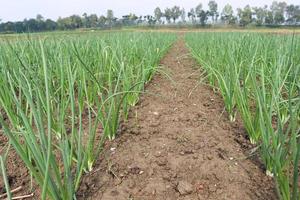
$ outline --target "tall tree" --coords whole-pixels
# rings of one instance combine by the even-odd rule
[[[156,9],[155,7],[154,14],[155,18],[157,21],[158,22],[161,24],[161,19],[163,16],[163,14],[160,8],[158,6]]]
[[[89,23],[90,27],[94,27],[93,28],[97,27],[98,23],[98,16],[96,14],[92,14],[87,18],[89,19]]]
[[[40,14],[37,14],[36,19],[39,23],[40,22],[44,21],[44,17]]]
[[[270,25],[274,24],[274,19],[273,12],[269,10],[267,10],[265,20],[265,24]]]
[[[172,10],[170,8],[166,8],[164,12],[164,16],[166,19],[168,23],[170,23],[172,18]]]
[[[298,6],[300,5],[296,6],[294,16],[296,22],[300,23],[300,6]]]
[[[193,22],[191,23],[195,23],[196,15],[195,10],[196,9],[192,8],[191,9],[188,13],[188,18]]]
[[[213,22],[215,23],[217,19],[218,13],[218,3],[217,5],[216,1],[212,0],[210,0],[208,4],[209,8],[209,16],[211,16]]]
[[[63,30],[70,29],[74,29],[82,27],[83,25],[81,17],[77,15],[71,15],[71,16],[63,18],[60,17],[57,21],[58,27],[58,28]]]
[[[154,17],[151,15],[147,15],[143,17],[146,19],[149,26],[155,25],[156,21],[155,17]]]
[[[106,18],[104,15],[101,15],[98,20],[98,26],[100,27],[104,27],[107,19]]]
[[[37,14],[36,18],[36,22],[37,28],[36,26],[37,31],[43,31],[45,29],[44,18],[41,14]]]
[[[106,18],[109,26],[112,27],[114,20],[114,15],[113,11],[109,9],[110,10],[107,10]]]
[[[239,22],[241,26],[245,26],[251,23],[252,21],[252,10],[250,6],[248,5],[247,5],[243,8],[245,9],[242,9],[238,8],[237,10],[238,12]]]
[[[184,8],[182,8],[181,11],[181,20],[184,24],[186,21],[186,13]]]
[[[128,15],[124,15],[122,20],[121,20],[123,25],[132,25],[136,24],[136,21],[138,18],[135,14],[131,13]]]
[[[199,17],[203,10],[202,8],[203,8],[202,4],[201,3],[197,5],[195,9],[195,14],[198,18]]]
[[[83,23],[82,25],[82,20],[80,16],[78,15],[72,15],[68,18],[70,18],[70,25],[71,29],[74,29],[82,27]]]
[[[263,6],[265,7],[253,7],[253,11],[255,12],[253,12],[255,17],[255,21],[256,25],[260,26],[264,24],[265,22],[265,21],[267,14],[267,6]]]
[[[200,23],[203,27],[205,25],[208,19],[209,13],[209,11],[206,11],[202,10],[198,16],[200,20]]]
[[[48,31],[54,31],[57,27],[57,23],[54,21],[50,19],[47,19],[45,22],[45,29]]]
[[[287,19],[285,20],[289,23],[293,23],[294,21],[295,6],[292,4],[290,6],[289,4],[286,8],[286,13]]]
[[[202,9],[203,7],[201,3],[195,8],[195,11],[197,18],[198,16],[201,25],[205,25],[209,15],[209,11],[205,11]]]
[[[83,16],[82,22],[84,27],[87,28],[89,27],[88,14],[87,13],[83,13],[82,18]]]
[[[144,22],[143,17],[144,16],[139,16],[137,22],[137,24],[140,24]]]
[[[278,25],[279,24],[281,24],[285,22],[285,18],[284,16],[287,5],[285,2],[281,2],[273,1],[273,2],[270,8],[272,12],[273,16],[274,23]]]
[[[227,24],[231,24],[235,23],[234,21],[233,10],[232,6],[230,4],[226,4],[223,9],[221,15],[221,19],[223,23]]]
[[[174,24],[179,17],[180,17],[181,13],[180,7],[176,6],[174,6],[173,8],[172,6],[171,13],[171,19],[172,17]]]
[[[294,24],[300,21],[300,6],[298,5],[296,6],[292,4],[286,7],[286,15],[287,17],[286,22],[290,24]]]

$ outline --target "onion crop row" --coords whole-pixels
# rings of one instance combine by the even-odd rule
[[[106,34],[92,35],[87,34],[72,36],[65,35],[28,38],[23,37],[13,41],[0,41],[0,121],[3,131],[39,186],[41,191],[41,199],[76,199],[76,191],[79,186],[83,173],[91,171],[105,140],[115,138],[121,118],[126,118],[129,108],[137,103],[139,94],[143,91],[145,83],[149,81],[157,68],[159,60],[175,39],[175,35],[171,34],[141,33],[110,33]]]
[[[241,118],[252,143],[259,145],[261,152],[261,157],[266,167],[266,171],[268,175],[274,175],[276,182],[279,198],[286,200],[295,200],[300,198],[298,181],[299,167],[300,145],[299,137],[300,128],[300,37],[295,35],[269,35],[254,33],[250,34],[242,33],[191,33],[186,35],[186,41],[194,56],[199,62],[205,71],[207,80],[214,88],[218,88],[224,100],[226,110],[231,121],[234,121],[237,113]]]

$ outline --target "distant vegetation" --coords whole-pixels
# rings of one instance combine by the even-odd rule
[[[35,19],[24,19],[23,21],[11,22],[4,22],[0,24],[0,32],[9,33],[35,32],[61,30],[71,30],[81,28],[91,28],[108,29],[116,27],[131,26],[148,26],[179,25],[202,26],[210,25],[231,26],[238,26],[242,27],[251,26],[275,26],[275,27],[284,25],[289,26],[300,26],[300,5],[287,4],[286,2],[280,2],[274,1],[270,6],[266,5],[262,7],[252,7],[248,4],[243,8],[238,8],[235,13],[230,4],[225,5],[220,12],[216,1],[212,0],[208,4],[208,10],[203,9],[203,5],[201,3],[187,12],[185,9],[178,6],[162,9],[158,7],[155,9],[153,15],[138,16],[132,13],[125,15],[120,18],[115,17],[113,10],[107,10],[106,15],[89,14],[85,13],[81,16],[75,14],[71,16],[57,19],[56,21],[49,19],[45,19],[42,15],[38,14]]]

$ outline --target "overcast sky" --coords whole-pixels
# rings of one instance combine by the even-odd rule
[[[0,0],[0,18],[3,21],[11,21],[22,20],[25,18],[34,18],[38,14],[42,14],[46,18],[57,19],[59,16],[64,17],[68,16],[72,14],[77,14],[81,15],[85,12],[89,14],[94,13],[98,15],[105,14],[107,9],[112,9],[117,17],[120,17],[131,12],[139,15],[152,14],[154,9],[158,6],[162,8],[169,7],[176,5],[183,7],[187,10],[201,3],[206,7],[209,0],[138,0]],[[220,0],[216,0],[219,6],[220,11],[226,3],[230,3],[235,8],[244,6],[248,4],[252,6],[261,6],[265,4],[270,5],[273,0],[226,0],[228,1]],[[300,4],[300,0],[285,0],[289,4]]]

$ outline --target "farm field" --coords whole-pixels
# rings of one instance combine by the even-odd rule
[[[13,173],[20,167],[20,163],[16,163],[14,158],[17,154],[29,170],[28,175],[39,188],[38,193],[41,198],[62,199],[72,199],[79,186],[82,175],[92,171],[94,163],[101,151],[102,145],[107,139],[112,140],[118,131],[118,123],[127,116],[129,108],[137,103],[139,93],[143,91],[144,83],[149,81],[156,70],[160,59],[176,37],[174,34],[140,33],[112,33],[95,36],[86,35],[78,36],[62,35],[58,37],[28,38],[22,38],[10,41],[1,41],[1,55],[0,62],[1,68],[0,89],[2,140],[4,135],[9,139],[10,143],[2,141],[3,160],[10,162],[6,165],[9,176],[4,177],[4,183],[14,182],[13,186],[20,187],[16,184],[32,184],[23,177],[25,172],[21,168],[21,174]],[[14,147],[14,153],[8,153]],[[19,181],[17,176],[22,176]],[[4,191],[3,181],[1,186]]]
[[[280,36],[274,35],[228,33],[217,34],[188,34],[186,38],[188,45],[193,53],[194,57],[200,62],[207,73],[206,77],[211,86],[218,88],[224,100],[225,108],[228,114],[230,121],[235,121],[237,113],[242,121],[251,143],[259,145],[262,160],[266,169],[266,174],[275,177],[278,192],[280,199],[295,199],[299,198],[298,184],[299,148],[298,136],[300,132],[300,59],[299,55],[300,49],[300,37],[293,35]]]
[[[0,181],[0,195],[10,198],[22,196],[35,199],[194,199],[299,199],[299,167],[300,145],[298,138],[300,131],[300,36],[291,31],[275,32],[284,34],[270,34],[265,30],[257,32],[224,31],[198,32],[185,30],[179,32],[167,30],[145,31],[127,31],[121,32],[97,32],[40,34],[16,36],[0,36],[0,132],[0,167],[3,180]]]

